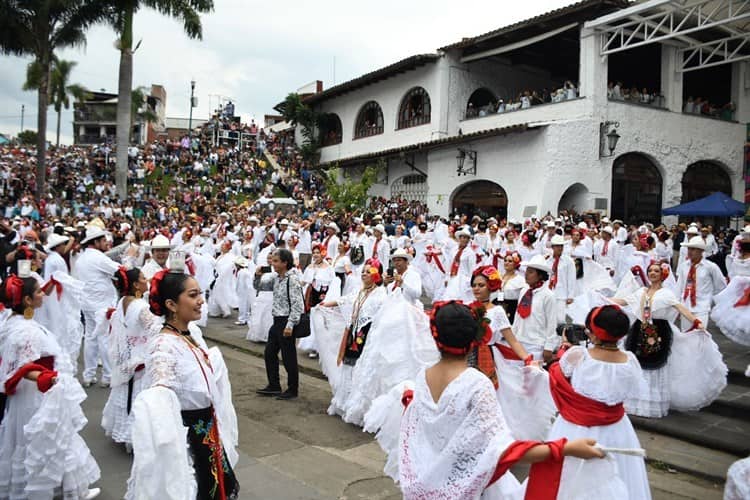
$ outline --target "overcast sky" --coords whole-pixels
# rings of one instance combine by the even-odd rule
[[[372,2],[356,2],[340,0],[261,2],[253,0],[215,0],[215,11],[203,17],[203,41],[191,41],[185,36],[179,23],[143,9],[135,17],[135,39],[143,42],[134,57],[134,86],[163,84],[167,92],[167,117],[187,117],[189,112],[190,79],[196,80],[196,94],[200,102],[193,113],[194,118],[207,118],[210,104],[215,108],[216,95],[231,96],[244,120],[254,117],[259,120],[289,93],[314,80],[322,80],[327,88],[414,54],[429,52],[465,37],[474,36],[570,4],[573,0],[488,1],[470,0],[380,0]],[[100,26],[90,30],[86,48],[61,51],[60,58],[79,62],[72,72],[71,83],[79,83],[90,89],[116,93],[119,55],[114,46],[115,35],[108,27]],[[36,93],[22,91],[28,59],[0,56],[0,132],[16,136],[21,126],[21,104],[25,105],[24,128],[36,130]],[[72,142],[72,111],[62,114],[62,143]],[[48,140],[54,141],[57,114],[50,108],[48,116]]]

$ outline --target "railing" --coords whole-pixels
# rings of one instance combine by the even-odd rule
[[[418,114],[410,118],[399,119],[398,125],[398,129],[408,128],[430,123],[430,118],[431,118],[429,114]]]
[[[116,109],[108,110],[84,109],[79,109],[74,112],[74,117],[75,121],[82,122],[88,121],[91,122],[116,122],[117,116]]]
[[[518,111],[522,111],[530,109],[535,109],[578,100],[584,98],[581,96],[577,96],[573,98],[550,102],[546,102],[539,104],[533,104],[526,107],[521,107],[521,103],[503,104],[503,107],[493,108],[495,111],[490,111],[482,108],[478,109],[466,110],[463,120],[471,120],[495,115],[499,115],[511,113]]]
[[[381,134],[384,132],[384,128],[381,124],[381,126],[363,126],[357,129],[353,138],[356,139],[368,137]]]
[[[339,134],[328,134],[324,135],[321,141],[321,146],[324,147],[339,144],[342,142],[342,136],[339,132]]]
[[[640,106],[658,109],[668,109],[666,105],[666,98],[662,95],[651,97],[648,101],[627,99],[620,97],[608,96],[608,100],[614,102],[618,102],[631,105]]]

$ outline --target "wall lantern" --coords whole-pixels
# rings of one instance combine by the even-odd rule
[[[466,175],[476,175],[477,153],[476,151],[460,148],[458,148],[458,153],[456,157],[457,161],[457,176]],[[471,164],[469,167],[465,168],[464,167],[467,156]]]
[[[619,122],[607,121],[600,124],[600,158],[612,157],[615,149],[620,138],[620,136],[617,132],[617,128],[620,126]],[[609,154],[606,154],[607,150]]]

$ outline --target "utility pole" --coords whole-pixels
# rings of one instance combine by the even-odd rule
[[[23,103],[21,106],[21,130],[19,131],[23,132],[24,128],[24,120],[25,106]]]
[[[194,104],[194,91],[196,83],[195,79],[191,81],[190,109],[189,116],[189,137],[191,141],[191,149],[192,147],[192,116]]]

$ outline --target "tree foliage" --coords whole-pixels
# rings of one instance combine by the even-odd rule
[[[18,134],[18,141],[23,145],[33,145],[37,142],[38,136],[37,132],[32,130],[24,130]]]
[[[327,193],[335,205],[333,210],[344,212],[364,208],[366,202],[369,197],[368,192],[370,188],[376,181],[380,165],[370,165],[365,168],[360,176],[357,179],[345,170],[341,169],[337,166],[322,172]]]

